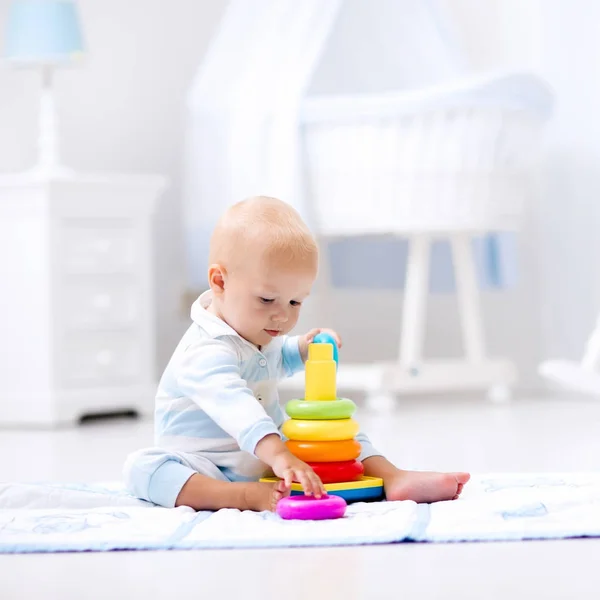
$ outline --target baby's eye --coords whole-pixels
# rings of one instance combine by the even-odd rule
[[[274,300],[275,299],[270,299],[262,297],[259,297],[260,301],[265,304],[269,304],[273,302]]]
[[[296,307],[301,305],[301,302],[300,302],[293,300],[291,302],[290,300],[290,305]]]

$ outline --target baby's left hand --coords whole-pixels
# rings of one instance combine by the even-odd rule
[[[341,337],[334,330],[326,328],[316,328],[311,330],[299,339],[299,347],[300,351],[303,361],[306,361],[308,353],[308,345],[314,340],[315,336],[321,333],[328,333],[333,337],[339,349],[342,345]]]

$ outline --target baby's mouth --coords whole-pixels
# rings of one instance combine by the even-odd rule
[[[281,332],[280,330],[270,329],[265,329],[265,333],[266,331],[270,336],[274,337],[278,336]]]

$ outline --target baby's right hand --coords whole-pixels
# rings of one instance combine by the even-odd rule
[[[276,456],[271,466],[275,475],[283,479],[287,487],[290,488],[293,481],[297,481],[301,484],[306,495],[314,495],[317,499],[326,494],[323,483],[310,466],[302,461],[286,450]]]

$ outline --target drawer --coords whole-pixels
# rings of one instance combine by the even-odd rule
[[[69,280],[61,285],[60,293],[63,297],[59,300],[63,326],[72,330],[119,327],[129,327],[137,322],[140,311],[138,286],[134,283],[113,281],[109,278],[95,277],[87,281],[81,279],[75,281]]]
[[[71,223],[67,221],[60,228],[61,265],[63,270],[68,273],[111,273],[132,272],[136,269],[139,259],[137,255],[136,232],[132,222],[127,220],[118,220],[92,221],[78,220]]]
[[[67,335],[58,354],[61,358],[59,369],[60,383],[65,387],[92,386],[105,386],[133,384],[140,381],[142,356],[141,341],[135,334],[124,332],[89,332],[84,334]]]

